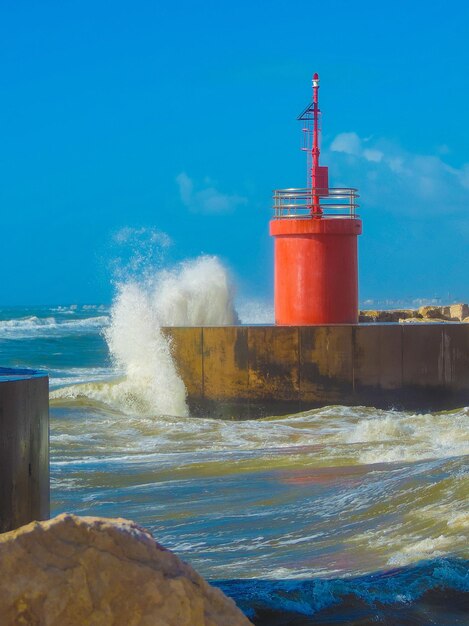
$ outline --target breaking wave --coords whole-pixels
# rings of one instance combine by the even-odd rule
[[[202,256],[191,262],[184,262],[172,270],[164,269],[140,282],[135,280],[118,283],[117,295],[111,308],[109,325],[104,329],[104,334],[116,372],[120,377],[114,381],[74,385],[54,391],[51,396],[54,400],[79,399],[87,398],[110,405],[127,413],[187,416],[188,412],[185,387],[172,358],[170,343],[161,328],[165,326],[184,326],[227,325],[237,323],[238,319],[233,303],[234,288],[226,270],[216,257]]]
[[[443,626],[454,626],[467,624],[467,605],[469,598],[469,561],[447,558],[427,562],[410,567],[366,576],[334,579],[294,580],[238,580],[214,582],[228,596],[232,597],[247,616],[261,626],[287,624],[306,626],[317,624],[368,624],[372,623],[399,624],[439,624]]]
[[[63,336],[71,334],[80,334],[93,333],[100,330],[106,326],[109,320],[108,316],[100,316],[77,319],[68,319],[62,320],[55,317],[43,317],[33,316],[4,320],[0,321],[0,339],[30,339],[38,337],[57,336]]]
[[[66,405],[82,418],[55,420],[51,443],[55,455],[50,467],[64,489],[68,489],[65,478],[75,479],[78,465],[83,478],[82,493],[100,494],[92,476],[106,477],[113,496],[106,491],[103,501],[128,502],[135,490],[140,494],[131,515],[146,520],[159,539],[171,548],[186,554],[212,577],[290,579],[345,576],[350,571],[360,574],[444,558],[469,559],[467,536],[469,529],[467,501],[469,447],[460,440],[469,427],[469,408],[420,416],[403,412],[379,411],[373,408],[333,406],[284,417],[242,421],[201,418],[142,415],[113,413],[97,399],[95,404],[83,406],[79,399]],[[161,500],[170,497],[172,504],[171,515],[181,512],[177,533],[161,511]],[[398,428],[387,428],[382,425],[394,417]],[[110,511],[97,498],[95,511]],[[76,498],[76,485],[72,485],[70,495]],[[128,472],[121,482],[121,471]]]

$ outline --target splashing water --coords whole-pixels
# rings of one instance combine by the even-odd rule
[[[118,405],[141,414],[153,412],[170,415],[187,415],[186,396],[185,388],[172,359],[169,344],[161,331],[159,319],[152,301],[152,294],[136,283],[120,284],[117,298],[111,310],[111,322],[105,333],[111,356],[116,366],[124,371],[125,379],[111,388]]]
[[[121,378],[115,381],[75,385],[54,391],[51,395],[52,399],[86,398],[112,406],[127,413],[187,416],[188,412],[185,386],[172,359],[170,342],[160,328],[169,326],[227,325],[237,323],[238,318],[233,305],[233,286],[226,270],[216,257],[202,256],[193,261],[185,262],[173,269],[160,270],[152,276],[147,275],[144,281],[131,280],[118,283],[117,296],[111,308],[110,323],[104,331],[112,361]]]
[[[202,256],[192,262],[186,262],[174,270],[163,270],[157,275],[156,280],[151,289],[153,306],[160,324],[164,326],[201,326],[238,324],[239,320],[233,305],[233,297],[234,289],[226,269],[216,257]]]

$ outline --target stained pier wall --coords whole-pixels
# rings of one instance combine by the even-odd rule
[[[449,409],[469,405],[469,324],[464,323],[430,324],[379,324],[284,327],[280,326],[182,327],[165,328],[164,332],[171,338],[172,349],[179,372],[185,383],[191,410],[195,413],[224,417],[253,417],[299,411],[321,406],[337,404],[374,406],[380,408],[427,410]]]

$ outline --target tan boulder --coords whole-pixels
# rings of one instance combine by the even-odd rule
[[[469,315],[469,304],[460,303],[458,304],[454,304],[449,307],[450,311],[450,317],[457,320],[464,321]]]
[[[409,309],[403,309],[401,310],[368,310],[360,311],[359,320],[362,323],[377,323],[375,322],[383,323],[385,322],[396,323],[404,319],[415,317],[418,313],[416,311]]]
[[[5,626],[226,626],[247,626],[251,624],[231,600],[219,590],[211,586],[187,564],[156,542],[148,531],[127,520],[84,517],[63,514],[49,521],[32,523],[17,530],[0,535],[0,625]]]
[[[440,306],[428,306],[420,307],[418,311],[424,318],[433,319],[437,319],[445,321],[462,321],[465,317],[469,316],[469,305],[462,303],[457,304]]]
[[[448,305],[445,305],[438,307],[440,311],[440,314],[443,319],[451,319],[451,307]]]
[[[437,321],[453,321],[453,318],[451,310],[452,306],[423,306],[418,309],[419,314],[425,319],[428,319]]]
[[[417,310],[424,319],[440,319],[442,315],[441,307],[436,306],[432,306],[426,305],[428,306],[422,306]]]

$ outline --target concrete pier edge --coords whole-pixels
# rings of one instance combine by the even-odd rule
[[[420,411],[452,409],[469,405],[469,323],[386,324],[291,326],[167,327],[162,330],[170,340],[178,370],[186,386],[191,411],[196,414],[227,418],[231,417],[252,418],[290,413],[328,405],[363,405],[386,409],[403,409]]]
[[[48,518],[50,513],[49,459],[49,387],[47,374],[38,370],[22,369],[0,368],[0,532],[5,532],[19,527],[34,520],[43,520]]]

